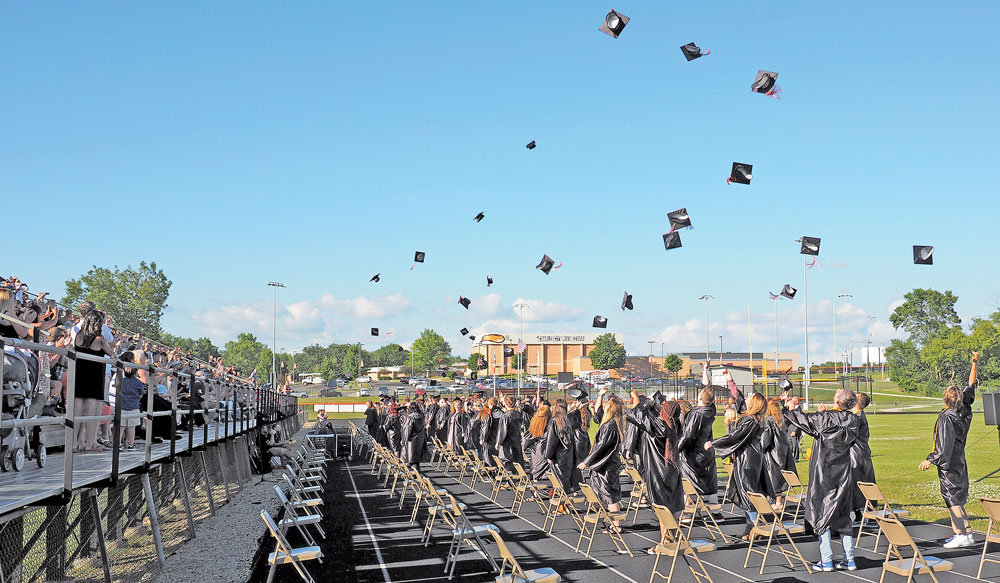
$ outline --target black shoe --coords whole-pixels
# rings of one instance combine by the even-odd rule
[[[162,443],[164,441],[162,438],[158,437],[154,437],[151,439],[151,443],[156,444]]]

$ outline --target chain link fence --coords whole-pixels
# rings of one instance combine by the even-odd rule
[[[177,457],[172,461],[152,466],[144,473],[123,474],[117,482],[74,492],[68,501],[56,500],[52,505],[28,507],[0,518],[0,583],[75,582],[150,581],[160,572],[162,561],[195,535],[199,523],[211,517],[218,506],[233,500],[263,464],[258,430],[254,429],[244,434]],[[284,435],[294,435],[303,423],[302,415],[293,415],[279,421]]]

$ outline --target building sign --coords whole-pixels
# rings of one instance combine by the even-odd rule
[[[540,343],[583,343],[587,341],[585,335],[538,335],[537,338]]]

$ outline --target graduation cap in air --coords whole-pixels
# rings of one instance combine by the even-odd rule
[[[374,327],[370,329],[372,337],[373,336],[379,336],[379,329]]]
[[[821,239],[817,237],[802,236],[799,240],[801,244],[800,254],[809,255],[818,255],[820,250],[820,245]]]
[[[735,183],[749,185],[752,178],[752,165],[743,163],[733,162],[732,166],[731,175],[726,181],[727,184]]]
[[[589,398],[589,393],[581,387],[577,386],[567,391],[567,395],[571,398],[577,401],[585,401]]]
[[[598,315],[593,318],[593,327],[598,328],[607,328],[607,318],[599,315]]]
[[[503,353],[504,357],[510,357],[514,356],[515,353],[513,348],[508,347],[504,347],[503,349]]]
[[[764,94],[768,96],[776,96],[780,94],[780,87],[776,86],[776,80],[778,73],[761,70],[758,70],[756,78],[751,87],[752,92]]]
[[[420,251],[416,251],[414,257],[414,263],[410,268],[411,270],[415,267],[416,263],[423,263],[425,259],[426,253]]]
[[[471,304],[471,299],[460,296],[458,302],[461,305],[466,309],[469,309],[469,305]]]
[[[490,287],[493,283],[493,279],[489,276],[486,277],[487,283],[487,287]]]
[[[612,9],[606,16],[604,22],[599,28],[600,31],[613,37],[618,38],[630,19],[626,16]]]
[[[484,212],[479,212],[474,218],[474,219],[477,223],[481,221],[481,220],[486,217]]]
[[[651,396],[651,400],[656,404],[659,405],[665,402],[667,400],[662,393],[658,390]]]
[[[379,282],[380,280],[380,273],[379,273],[375,275],[370,279],[370,282]]]
[[[475,341],[476,337],[475,335],[470,335],[469,338],[471,341]]]
[[[460,331],[460,333],[464,336],[468,335],[469,331],[467,328],[462,328]]]
[[[679,232],[671,231],[671,232],[663,234],[663,239],[664,245],[666,250],[668,250],[681,247],[682,245]]]
[[[778,388],[782,391],[790,391],[793,387],[793,383],[787,377],[778,382]]]
[[[625,309],[632,310],[634,309],[632,301],[633,296],[626,291],[621,304],[621,308],[624,312]]]
[[[671,231],[675,231],[684,228],[693,226],[692,225],[690,217],[685,208],[682,208],[675,211],[668,213],[668,218],[670,225]]]
[[[789,284],[785,284],[781,292],[780,291],[780,296],[785,297],[789,299],[794,299],[797,292],[797,289],[793,287]]]
[[[544,274],[548,275],[553,268],[557,268],[553,259],[546,254],[541,260],[537,266],[536,264],[536,269],[541,270]]]
[[[685,57],[689,62],[700,57],[710,54],[710,51],[703,52],[695,43],[692,42],[680,47]]]
[[[913,245],[913,258],[914,264],[921,265],[933,265],[933,258],[934,246]]]
[[[536,148],[536,142],[537,141],[533,140],[526,144],[526,148],[530,150],[532,150]]]

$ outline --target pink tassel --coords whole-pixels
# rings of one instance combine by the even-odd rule
[[[768,97],[776,98],[780,100],[781,98],[781,91],[782,91],[780,86],[777,86],[765,94]]]
[[[727,185],[731,185],[732,181],[732,178],[727,178],[725,182],[726,182]]]
[[[413,263],[413,266],[412,264],[410,270],[413,270],[416,264],[417,263]]]

